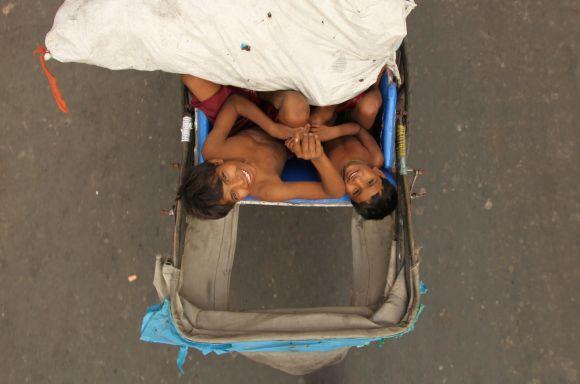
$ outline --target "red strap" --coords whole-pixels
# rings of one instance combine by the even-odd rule
[[[65,114],[69,114],[69,110],[67,105],[62,96],[57,84],[57,80],[52,74],[47,67],[45,59],[45,55],[49,51],[44,47],[39,45],[34,51],[33,53],[39,55],[40,64],[47,78],[56,103],[59,109]]]

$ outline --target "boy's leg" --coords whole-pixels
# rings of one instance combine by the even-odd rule
[[[302,127],[308,123],[310,112],[309,105],[305,97],[300,93],[296,91],[275,91],[271,92],[259,92],[259,97],[263,100],[270,102],[278,111],[278,120],[285,125],[292,127]]]
[[[209,99],[214,95],[220,90],[221,86],[210,81],[203,79],[190,75],[181,75],[181,79],[184,84],[200,103]]]
[[[349,112],[349,120],[356,122],[362,126],[363,128],[368,130],[372,128],[376,117],[382,103],[382,98],[378,87],[373,87],[361,98],[355,107]]]

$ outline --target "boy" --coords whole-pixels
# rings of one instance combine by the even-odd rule
[[[350,198],[354,208],[365,220],[380,220],[387,216],[395,209],[397,202],[396,188],[387,180],[381,169],[384,163],[384,157],[378,144],[366,129],[360,128],[357,134],[352,136],[345,136],[326,142],[324,147],[333,165],[341,174],[345,184],[346,191]]]
[[[305,128],[292,128],[274,121],[247,98],[238,94],[231,94],[222,105],[216,118],[214,126],[207,138],[202,150],[203,157],[208,161],[198,166],[192,167],[185,176],[178,193],[186,212],[200,218],[209,219],[217,219],[225,216],[235,204],[249,195],[265,201],[284,201],[297,198],[315,199],[341,197],[344,193],[344,184],[340,176],[324,153],[320,140],[313,134],[302,134]],[[285,139],[290,137],[293,142],[293,146],[302,158],[310,160],[320,174],[321,182],[283,182],[280,178],[288,153],[283,143],[275,138]],[[231,134],[233,127],[241,117],[258,125]],[[288,108],[288,114],[292,119],[293,112]]]
[[[384,157],[379,146],[369,132],[356,123],[349,122],[335,126],[320,126],[309,129],[318,135],[321,141],[325,142],[324,148],[332,164],[341,175],[345,184],[346,191],[350,198],[354,208],[362,217],[368,220],[380,220],[387,216],[395,209],[397,202],[396,188],[387,180],[380,168],[384,162]],[[295,141],[291,139],[286,141],[286,146],[300,157],[293,146]]]

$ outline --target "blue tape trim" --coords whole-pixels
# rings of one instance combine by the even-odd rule
[[[183,367],[187,357],[188,353],[188,348],[189,347],[185,346],[179,349],[178,356],[176,360],[177,366],[180,373],[180,374],[184,374],[184,370]]]
[[[422,280],[421,282],[420,280],[420,285],[419,290],[421,295],[428,293],[429,291],[427,287]]]
[[[219,355],[232,352],[323,352],[345,347],[363,347],[375,341],[400,337],[412,331],[424,306],[419,306],[419,312],[408,329],[398,334],[386,337],[368,338],[338,338],[314,340],[306,340],[286,341],[280,340],[240,342],[232,343],[209,343],[193,342],[182,337],[177,330],[171,315],[170,303],[167,298],[162,304],[149,307],[143,321],[141,329],[141,341],[174,345],[183,348],[194,348],[206,355],[213,352]]]

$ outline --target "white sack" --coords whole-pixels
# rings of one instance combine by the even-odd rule
[[[46,35],[46,46],[54,58],[62,62],[78,62],[96,65],[115,70],[123,69],[154,70],[193,75],[221,84],[232,85],[261,91],[291,89],[300,91],[315,105],[328,105],[342,102],[362,92],[374,83],[382,66],[386,64],[395,70],[395,53],[406,34],[405,18],[415,5],[413,0],[174,0],[68,0],[59,8],[52,30]],[[242,43],[250,46],[250,51],[241,50]]]

